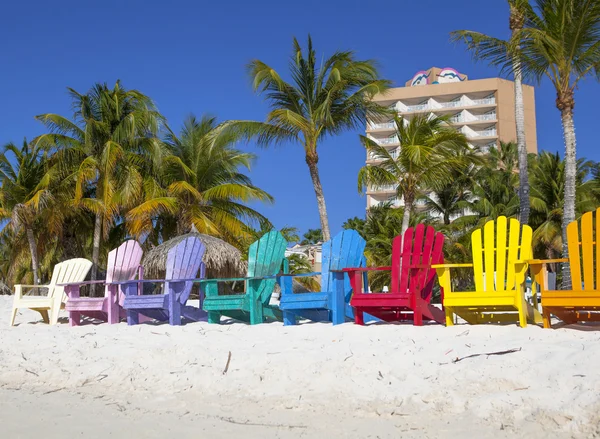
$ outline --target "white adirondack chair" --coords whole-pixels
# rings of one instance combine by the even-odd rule
[[[67,298],[63,287],[56,284],[60,284],[74,282],[80,282],[84,280],[92,265],[91,261],[81,258],[74,258],[55,265],[50,283],[47,285],[15,285],[15,294],[12,312],[11,311],[10,325],[13,326],[18,309],[23,308],[31,309],[40,313],[45,323],[53,325],[57,323],[60,310]],[[23,295],[23,288],[29,289],[38,288],[47,288],[47,295],[43,296],[29,296]]]

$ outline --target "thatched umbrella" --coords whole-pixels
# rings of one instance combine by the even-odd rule
[[[202,260],[206,265],[206,279],[219,278],[244,277],[247,272],[247,261],[243,260],[241,252],[231,245],[215,237],[192,231],[193,232],[173,238],[167,241],[145,253],[142,262],[144,269],[144,277],[148,279],[159,279],[164,278],[167,255],[170,249],[186,238],[192,236],[199,238],[206,245],[206,251]],[[219,284],[219,294],[235,294],[230,287],[223,284]],[[296,293],[308,291],[305,287],[295,280],[293,282],[293,291]],[[276,284],[274,294],[279,297],[280,289]],[[144,290],[154,288],[149,285]]]
[[[195,232],[191,232],[171,239],[145,253],[142,262],[145,273],[145,277],[149,279],[156,278],[164,278],[167,255],[169,250],[188,237],[196,237],[206,245],[206,251],[202,260],[206,266],[206,278],[224,278],[245,276],[247,271],[247,262],[242,259],[242,255],[240,251],[231,245],[215,237]]]

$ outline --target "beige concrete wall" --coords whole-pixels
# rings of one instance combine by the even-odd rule
[[[498,127],[497,125],[499,140],[506,142],[516,141],[515,101],[514,98],[514,82],[500,79],[498,79],[498,88],[496,94]],[[537,153],[537,139],[535,113],[534,88],[524,84],[523,92],[525,120],[526,142],[528,152],[533,153]]]
[[[496,109],[498,120],[497,128],[499,139],[507,142],[516,140],[516,130],[514,112],[514,82],[497,78],[489,78],[477,80],[468,80],[460,82],[437,84],[431,84],[423,86],[391,88],[387,93],[376,95],[374,100],[384,105],[391,104],[399,100],[414,99],[452,95],[480,93],[494,93],[496,97],[497,108]],[[528,152],[537,153],[537,141],[535,107],[534,88],[524,84],[523,89],[525,116],[526,140]]]

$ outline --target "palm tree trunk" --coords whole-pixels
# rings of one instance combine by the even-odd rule
[[[518,150],[519,170],[519,188],[520,210],[520,224],[528,224],[530,212],[530,197],[529,199],[530,190],[528,178],[528,157],[526,143],[524,116],[524,109],[522,85],[521,61],[516,55],[513,59],[514,82],[515,92],[515,109],[516,133]]]
[[[102,230],[102,215],[98,213],[96,215],[95,222],[93,239],[93,243],[92,262],[93,262],[91,275],[91,280],[94,281],[97,279],[97,273],[99,261],[99,257],[100,245]],[[94,284],[91,287],[91,297],[95,296],[96,289]]]
[[[331,239],[325,200],[317,165],[318,161],[318,157],[316,153],[312,155],[306,154],[306,162],[309,168],[310,173],[317,201],[321,226],[324,241],[328,241]]]
[[[26,234],[30,250],[32,263],[33,278],[34,285],[38,285],[39,281],[40,281],[39,276],[39,263],[37,249],[37,245],[33,231],[30,227],[26,229]]]
[[[405,232],[408,229],[410,220],[410,216],[413,206],[414,201],[414,197],[410,195],[405,195],[404,198],[404,208],[401,233],[403,236]]]
[[[572,106],[565,106],[561,111],[561,115],[564,135],[565,147],[565,176],[564,201],[562,231],[563,245],[563,257],[568,258],[568,251],[566,231],[567,225],[575,220],[576,182],[576,141]],[[569,264],[567,263],[562,266],[562,289],[571,289],[571,276]]]

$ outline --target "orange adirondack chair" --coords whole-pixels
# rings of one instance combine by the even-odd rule
[[[600,208],[595,211],[596,219],[594,226],[594,212],[587,212],[582,216],[579,228],[577,220],[571,223],[566,228],[569,259],[531,260],[529,264],[536,283],[540,284],[544,328],[551,328],[551,313],[566,323],[576,323],[582,321],[600,321]],[[569,262],[572,282],[572,290],[548,290],[545,281],[545,274],[548,263]]]

